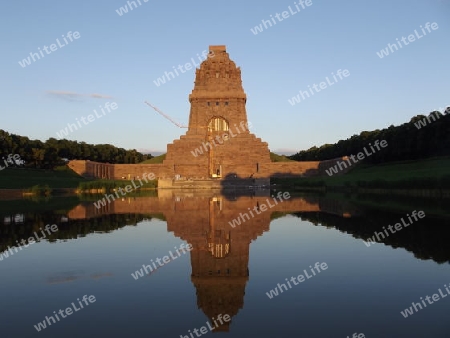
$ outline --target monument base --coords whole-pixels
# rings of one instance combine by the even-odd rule
[[[208,179],[172,179],[162,178],[158,180],[158,189],[234,189],[238,188],[247,189],[253,189],[270,188],[270,178],[257,178],[253,179],[249,178],[245,179],[237,178],[232,178],[222,179],[218,178]]]

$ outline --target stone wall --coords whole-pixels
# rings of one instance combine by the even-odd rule
[[[110,164],[81,160],[73,160],[68,163],[68,166],[78,174],[84,177],[106,179],[125,179],[129,180],[143,177],[144,173],[148,173],[147,178],[152,172],[156,178],[167,177],[173,177],[173,172],[167,167],[160,164]]]
[[[77,173],[82,176],[92,178],[123,179],[128,180],[142,178],[144,173],[150,174],[153,173],[157,179],[173,180],[176,175],[180,175],[181,181],[192,179],[197,180],[204,180],[209,179],[207,172],[208,168],[206,165],[196,164],[175,164],[174,161],[166,161],[162,164],[107,164],[89,161],[75,160],[69,162],[68,166]],[[280,162],[258,163],[256,159],[251,160],[244,164],[236,167],[232,159],[223,159],[222,169],[225,175],[221,178],[232,178],[236,174],[237,178],[244,179],[253,178],[258,179],[276,177],[301,177],[324,176],[328,174],[324,171],[335,165],[338,161],[345,162],[345,157],[336,159],[324,161],[296,162]],[[340,170],[336,175],[340,175],[345,173],[352,169],[355,165]]]
[[[186,180],[190,179],[199,180],[209,179],[207,164],[201,164],[173,163],[176,161],[166,161],[162,164],[107,164],[96,162],[80,160],[69,161],[68,166],[77,173],[82,176],[92,178],[123,179],[128,180],[142,178],[145,172],[148,176],[152,173],[159,179],[173,180],[176,175],[180,175],[181,180]],[[336,165],[340,161],[346,163],[346,157],[330,160],[323,161],[287,162],[277,162],[261,163],[247,155],[250,159],[247,163],[237,166],[233,160],[224,158],[222,162],[222,170],[224,174],[223,178],[232,178],[236,174],[237,178],[244,179],[253,178],[258,179],[276,177],[302,177],[323,176],[327,175],[325,170]],[[339,171],[336,175],[344,174],[353,168],[356,165],[345,167],[341,165],[343,169]],[[200,155],[207,158],[207,155]]]

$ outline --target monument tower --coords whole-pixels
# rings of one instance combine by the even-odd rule
[[[247,97],[242,86],[241,71],[229,57],[224,45],[209,46],[209,55],[196,70],[194,88],[188,98],[191,104],[188,129],[185,135],[167,145],[167,154],[162,164],[113,164],[82,160],[73,160],[69,162],[69,167],[79,174],[88,177],[112,179],[126,179],[139,178],[145,173],[153,173],[158,180],[158,188],[221,188],[229,186],[269,185],[271,177],[284,177],[325,175],[326,169],[336,165],[337,161],[346,160],[341,158],[324,161],[311,161],[271,162],[268,144],[250,132],[251,124],[247,119],[246,106]],[[341,175],[352,167],[340,171]]]
[[[268,144],[249,132],[252,124],[248,123],[245,105],[247,97],[242,86],[241,71],[229,57],[225,45],[210,46],[208,58],[196,70],[195,86],[189,97],[191,105],[188,130],[185,135],[167,146],[167,155],[163,164],[168,166],[173,165],[175,174],[182,177],[223,178],[236,175],[241,178],[255,178],[262,177],[261,170],[262,166],[271,162]]]

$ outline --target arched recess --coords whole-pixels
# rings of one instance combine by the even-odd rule
[[[214,141],[217,136],[224,137],[224,132],[226,135],[229,130],[229,124],[227,120],[220,116],[216,116],[211,118],[208,124],[208,129],[206,137],[207,141],[211,146],[209,152],[209,169],[210,177],[215,178],[222,178],[222,163],[221,159],[216,156],[216,152],[214,148],[218,144]]]
[[[229,130],[229,125],[227,121],[223,117],[217,116],[218,117],[214,117],[209,121],[208,126],[208,131],[209,133],[220,132],[224,132]]]

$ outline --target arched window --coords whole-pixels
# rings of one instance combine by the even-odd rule
[[[224,119],[220,117],[213,117],[215,118],[211,119],[208,125],[208,130],[209,132],[213,132],[228,131],[229,129],[229,127],[228,122]]]
[[[208,234],[208,250],[214,258],[225,258],[230,253],[230,249],[231,239],[230,232],[226,232],[221,230],[216,230]]]

